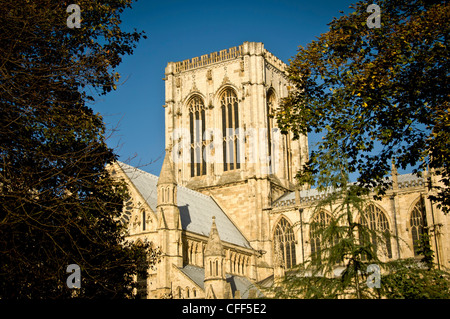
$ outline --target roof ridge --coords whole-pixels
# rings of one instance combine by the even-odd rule
[[[156,180],[160,179],[159,178],[159,177],[153,174],[138,168],[130,165],[123,162],[118,161],[119,166],[120,165],[124,165],[131,169],[136,170],[148,175],[152,178]],[[209,198],[211,199],[211,196],[209,195],[204,194],[200,192],[186,187],[181,185],[177,185],[177,188],[182,188],[180,189],[186,190],[200,197]]]
[[[123,162],[117,161],[117,162],[123,169],[122,165],[128,166],[126,167],[132,169],[135,171],[139,171],[148,175],[152,178],[158,180],[159,178],[159,177],[153,174],[138,168],[134,166],[132,166]]]

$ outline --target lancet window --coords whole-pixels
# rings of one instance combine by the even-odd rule
[[[287,220],[286,218],[282,217],[278,223],[275,229],[275,234],[274,243],[278,243],[280,251],[281,251],[282,257],[284,263],[285,269],[291,268],[296,265],[295,242],[295,238],[292,226]]]
[[[221,117],[222,119],[223,155],[224,171],[227,171],[236,169],[240,169],[240,153],[239,136],[237,129],[239,129],[239,116],[238,99],[236,93],[230,87],[222,93],[220,100]]]
[[[206,162],[204,156],[204,151],[206,145],[204,139],[206,124],[206,111],[203,99],[199,96],[196,95],[190,99],[188,103],[189,117],[190,141],[190,165],[191,177],[198,176],[206,175]]]

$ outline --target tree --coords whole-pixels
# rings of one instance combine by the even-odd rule
[[[114,71],[124,54],[130,54],[143,33],[135,31],[128,34],[120,29],[120,15],[124,9],[131,6],[131,0],[99,1],[81,0],[77,2],[81,9],[81,28],[69,28],[66,22],[68,2],[51,0],[37,2],[24,0],[1,0],[0,17],[0,298],[67,298],[75,295],[87,298],[104,297],[128,297],[132,295],[133,279],[142,263],[154,264],[158,256],[149,244],[138,246],[125,242],[125,228],[119,221],[124,201],[129,197],[125,183],[113,179],[105,167],[117,159],[115,153],[107,147],[105,140],[105,127],[101,117],[88,107],[87,101],[95,101],[94,94],[105,94],[115,88],[119,75]],[[68,264],[77,264],[81,269],[81,289],[75,292],[66,286]]]
[[[312,131],[324,133],[321,149],[311,154],[310,159],[299,178],[301,182],[320,183],[320,177],[327,174],[326,168],[321,165],[327,155],[325,151],[336,139],[342,142],[343,151],[349,156],[348,167],[350,173],[359,172],[358,182],[363,186],[379,188],[379,194],[383,194],[390,183],[383,179],[389,172],[392,158],[396,165],[404,169],[411,165],[416,173],[427,168],[440,174],[443,187],[432,185],[438,192],[431,197],[445,213],[449,211],[450,197],[449,151],[450,147],[450,115],[448,71],[449,67],[448,44],[450,6],[447,1],[426,1],[382,0],[377,2],[381,13],[381,28],[369,28],[367,22],[372,13],[367,12],[368,2],[359,2],[352,6],[355,12],[333,19],[328,32],[323,34],[304,48],[300,47],[296,56],[290,63],[288,71],[293,86],[288,97],[284,100],[277,114],[278,123],[283,132],[292,131],[295,137]]]
[[[447,298],[450,294],[450,274],[432,267],[433,254],[427,236],[422,236],[419,250],[424,255],[420,263],[413,259],[392,261],[392,240],[396,238],[385,225],[387,225],[387,219],[377,211],[370,199],[371,189],[361,187],[356,183],[348,183],[348,155],[343,151],[343,142],[336,139],[328,144],[328,149],[322,149],[322,143],[318,143],[325,161],[320,163],[328,173],[319,177],[320,184],[319,189],[325,197],[314,206],[313,217],[309,223],[310,233],[311,255],[295,269],[288,272],[283,280],[268,289],[268,294],[276,298],[311,298],[316,299],[333,298],[355,298],[359,299],[388,298]]]
[[[407,259],[405,260],[391,261],[387,266],[388,271],[381,279],[381,292],[384,297],[392,299],[450,299],[450,273],[436,269],[431,269],[422,265],[413,259]]]
[[[327,163],[321,163],[327,167],[327,175],[321,176],[321,184],[319,188],[325,196],[314,208],[313,216],[324,215],[318,219],[314,219],[309,224],[312,249],[311,256],[295,270],[287,274],[281,285],[274,287],[275,298],[370,298],[379,297],[378,291],[373,289],[367,285],[368,271],[368,266],[372,264],[382,267],[383,262],[378,258],[383,251],[391,237],[382,230],[370,228],[368,222],[370,214],[368,196],[369,190],[348,182],[347,159],[341,148],[342,144],[336,140],[326,154]]]

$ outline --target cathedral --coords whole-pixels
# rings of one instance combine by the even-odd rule
[[[287,96],[290,88],[286,71],[287,65],[264,48],[263,43],[245,42],[239,46],[178,62],[169,62],[165,70],[165,156],[159,177],[120,162],[115,163],[111,168],[113,175],[127,182],[131,196],[124,209],[122,220],[128,227],[128,240],[150,242],[162,252],[161,261],[142,278],[137,278],[139,285],[137,293],[143,298],[255,298],[264,296],[259,287],[270,285],[292,267],[308,259],[310,255],[320,248],[320,239],[311,235],[309,225],[312,221],[327,222],[331,214],[325,210],[317,212],[314,208],[324,194],[314,189],[296,187],[294,176],[308,159],[308,144],[307,135],[293,141],[292,134],[281,134],[273,114],[280,100]],[[393,167],[392,186],[380,200],[371,202],[368,209],[371,228],[389,232],[399,237],[387,241],[382,258],[386,260],[412,257],[419,258],[418,243],[425,231],[429,232],[436,265],[445,269],[450,266],[449,216],[444,215],[428,198],[428,181],[438,183],[437,177],[425,174],[421,178],[411,174],[399,175]]]

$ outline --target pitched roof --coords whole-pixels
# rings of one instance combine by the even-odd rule
[[[224,242],[226,242],[247,248],[251,248],[250,244],[225,213],[211,197],[181,186],[177,186],[177,202],[180,213],[180,217],[183,230],[206,236],[210,234],[212,216],[215,216],[215,220],[220,238]],[[158,177],[149,173],[121,162],[118,162],[119,165],[146,202],[154,212],[156,212],[157,200],[157,189]]]

